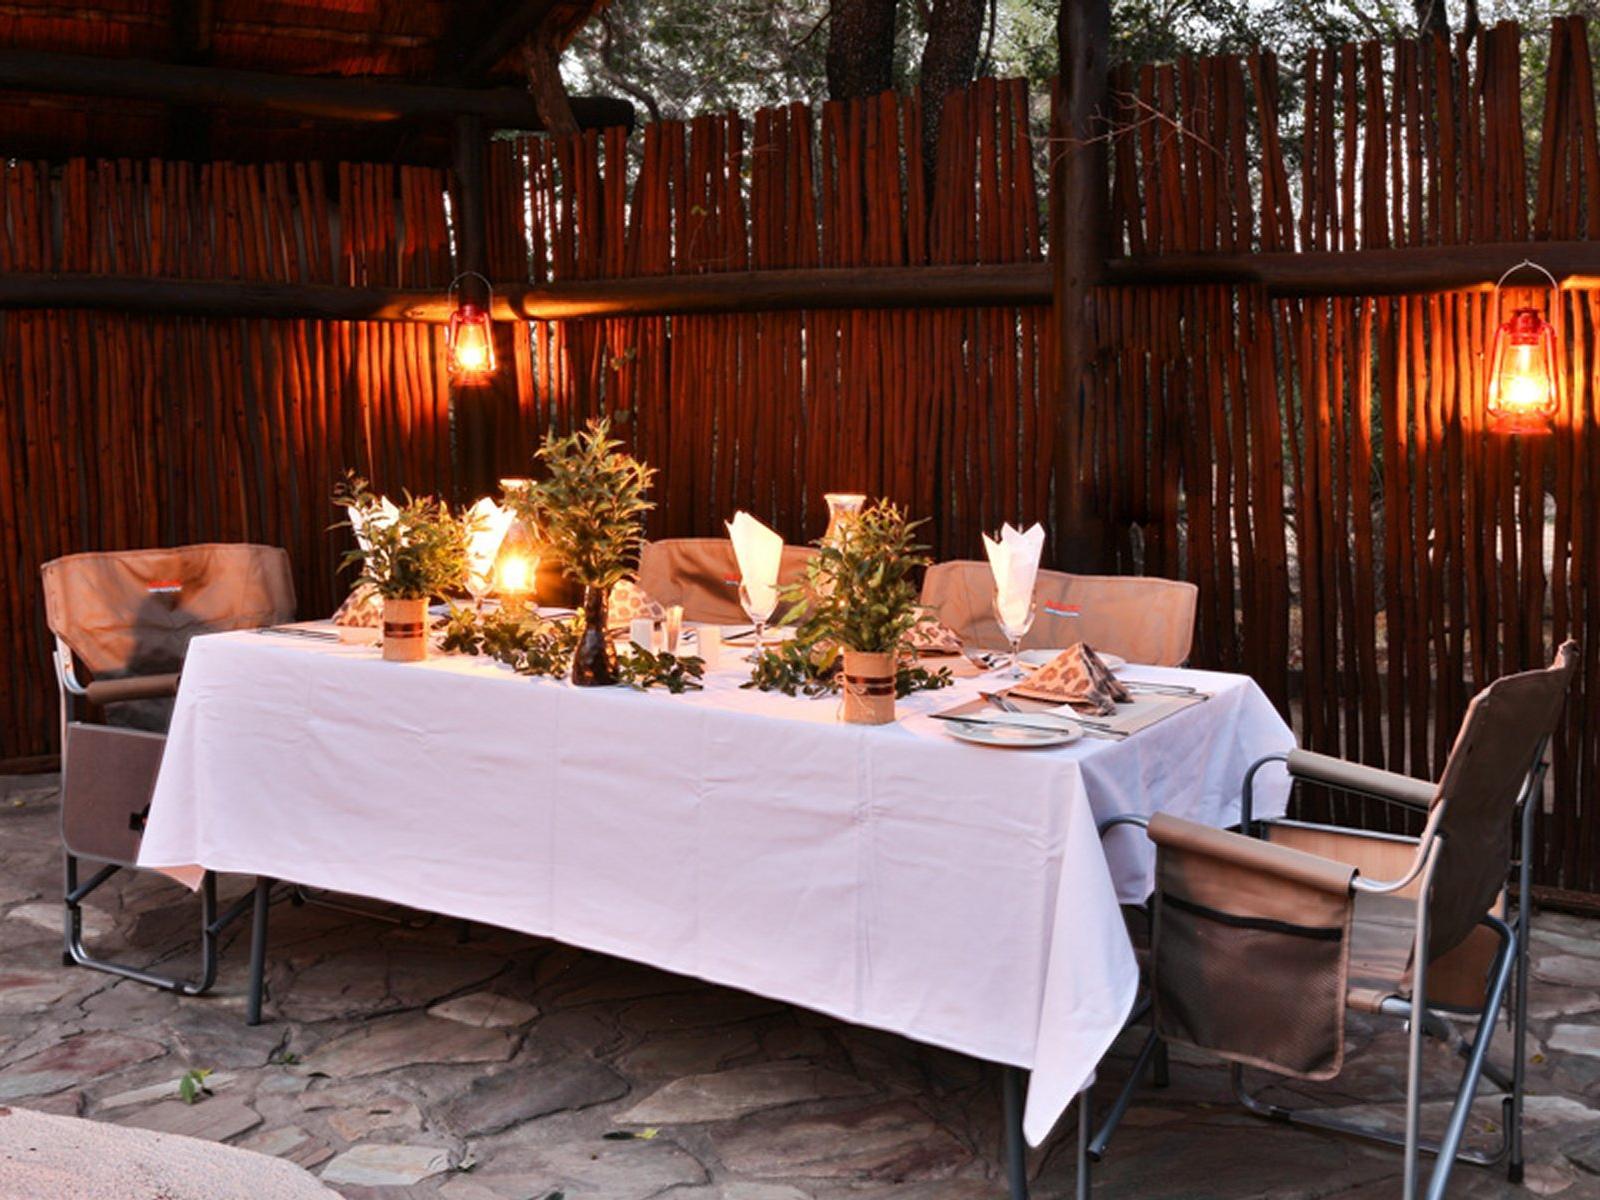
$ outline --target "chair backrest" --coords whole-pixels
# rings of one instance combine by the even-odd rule
[[[1472,700],[1439,781],[1433,805],[1443,805],[1437,828],[1442,838],[1429,907],[1429,961],[1454,948],[1468,936],[1494,904],[1505,882],[1512,856],[1511,834],[1515,807],[1549,737],[1555,732],[1580,653],[1576,641],[1563,643],[1551,667],[1505,676],[1493,682]]]
[[[1175,666],[1187,661],[1192,645],[1198,590],[1192,583],[1143,576],[1090,576],[1041,569],[1036,580],[1036,619],[1023,645],[1032,648],[1063,648],[1081,642],[1141,664]],[[995,650],[1007,648],[993,610],[993,578],[988,562],[961,560],[938,563],[927,570],[920,601],[960,635],[967,646]]]
[[[641,552],[638,580],[641,587],[662,605],[682,605],[686,620],[722,624],[749,623],[739,599],[740,573],[731,540],[710,538],[680,538],[647,542]],[[812,547],[785,545],[779,571],[780,587],[802,578],[808,563],[818,552]]]
[[[190,640],[199,634],[281,623],[295,617],[295,596],[287,553],[282,548],[248,544],[204,544],[171,548],[73,554],[42,565],[47,624],[53,633],[70,648],[76,661],[98,679],[178,672]]]

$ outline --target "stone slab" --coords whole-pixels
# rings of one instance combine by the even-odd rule
[[[836,1179],[853,1178],[898,1182],[910,1179],[932,1180],[948,1176],[970,1159],[970,1153],[954,1136],[909,1102],[895,1102],[836,1113],[791,1119],[769,1113],[745,1121],[712,1139],[724,1164],[736,1175],[760,1178]]]
[[[256,1110],[240,1099],[229,1097],[211,1097],[189,1105],[180,1100],[165,1101],[116,1118],[118,1124],[211,1141],[226,1141],[261,1125],[262,1118]]]
[[[427,1010],[428,1015],[480,1028],[498,1028],[525,1025],[539,1015],[537,1007],[524,1001],[492,992],[480,991],[451,999],[432,1006]]]
[[[686,1076],[666,1084],[617,1117],[618,1124],[665,1125],[727,1121],[772,1108],[809,1101],[867,1094],[872,1089],[860,1080],[802,1062],[779,1062],[753,1065],[710,1074]]]
[[[326,1183],[350,1184],[368,1186],[409,1186],[448,1170],[451,1164],[448,1150],[436,1146],[381,1143],[364,1143],[353,1147],[329,1161],[320,1174]]]
[[[582,1054],[556,1055],[533,1065],[516,1067],[474,1079],[464,1091],[445,1103],[437,1114],[443,1126],[464,1137],[478,1137],[497,1133],[550,1113],[578,1110],[619,1098],[629,1090],[625,1081],[609,1068]]]
[[[371,1020],[317,1049],[304,1060],[313,1071],[336,1078],[350,1078],[379,1073],[407,1066],[459,1063],[484,1063],[508,1060],[515,1051],[521,1036],[507,1030],[479,1028],[453,1021],[441,1020],[419,1012]]]
[[[118,1033],[100,1031],[74,1036],[8,1066],[0,1074],[0,1101],[43,1095],[86,1082],[161,1056],[166,1051],[159,1043]]]

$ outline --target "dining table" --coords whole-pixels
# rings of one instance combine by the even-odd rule
[[[1022,1127],[1029,1143],[1041,1144],[1125,1025],[1139,990],[1139,970],[1121,906],[1150,895],[1154,855],[1140,832],[1124,828],[1103,844],[1098,825],[1111,817],[1166,812],[1221,827],[1238,822],[1241,780],[1256,759],[1292,748],[1294,735],[1264,693],[1245,675],[1126,665],[1122,681],[1199,697],[1131,735],[1096,734],[1057,747],[1013,748],[968,744],[936,715],[1003,684],[1001,671],[980,671],[900,700],[892,725],[843,724],[837,700],[751,690],[745,651],[726,644],[700,689],[676,694],[527,677],[490,658],[438,653],[420,663],[383,662],[376,647],[346,644],[309,625],[310,637],[239,631],[196,638],[190,646],[140,850],[140,865],[180,874],[206,869],[332,890],[522,932],[692,976],[1029,1072]],[[1288,780],[1271,771],[1256,782],[1257,816],[1283,813]]]

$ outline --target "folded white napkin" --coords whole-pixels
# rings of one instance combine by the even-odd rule
[[[468,553],[470,573],[485,581],[491,578],[498,552],[515,516],[512,510],[500,506],[492,498],[482,497],[468,511],[466,516],[471,528]]]
[[[380,500],[379,511],[373,514],[371,520],[374,527],[380,529],[392,524],[399,519],[400,510],[384,495]],[[352,529],[360,547],[365,551],[370,548],[366,533],[366,519],[353,507],[347,507],[347,512]]]
[[[1025,624],[1032,599],[1045,537],[1043,527],[1036,522],[1024,532],[1004,524],[997,540],[983,534],[984,545],[996,584],[1000,614],[1005,624],[1014,629],[1020,628]]]
[[[738,511],[732,521],[726,523],[744,586],[756,611],[770,614],[777,604],[777,584],[784,542],[782,537],[745,511]]]

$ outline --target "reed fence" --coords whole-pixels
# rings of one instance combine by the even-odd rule
[[[328,484],[347,465],[389,490],[439,491],[464,500],[527,470],[538,437],[604,412],[661,474],[652,535],[709,534],[742,506],[798,541],[820,532],[822,491],[883,493],[929,518],[928,539],[940,557],[973,557],[981,530],[1052,515],[1054,332],[1048,306],[667,315],[540,322],[501,331],[504,367],[488,386],[452,388],[436,327],[405,324],[143,317],[72,312],[0,312],[0,546],[17,575],[6,590],[0,758],[48,754],[55,723],[36,564],[70,550],[242,537],[290,547],[306,616],[332,609],[343,533],[329,533]],[[1590,484],[1600,466],[1600,292],[1569,288],[1553,303],[1565,349],[1563,408],[1554,437],[1511,441],[1485,428],[1483,359],[1502,306],[1527,292],[1280,296],[1263,286],[1198,282],[1098,289],[1082,440],[1107,568],[1189,577],[1202,587],[1196,662],[1251,673],[1295,720],[1304,745],[1423,776],[1437,772],[1471,692],[1501,672],[1542,663],[1568,634],[1587,647],[1543,814],[1536,877],[1546,887],[1600,895],[1600,822],[1593,809],[1600,736],[1588,699],[1600,693],[1600,516]],[[1589,44],[1579,20],[1552,26],[1542,120],[1525,121],[1521,32],[1506,24],[1463,40],[1316,50],[1291,80],[1268,53],[1124,69],[1114,80],[1109,204],[1119,253],[1135,258],[1497,244],[1600,237],[1600,149]],[[921,105],[914,95],[658,123],[629,138],[620,131],[493,142],[487,157],[487,259],[496,280],[585,280],[787,268],[1039,263],[1041,188],[1023,84],[986,79],[947,100],[932,191],[922,189]],[[455,272],[449,177],[423,169],[0,161],[0,270],[443,287]],[[1390,816],[1328,797],[1307,810],[1384,825]]]
[[[1537,853],[1537,880],[1547,887],[1600,894],[1600,825],[1594,801],[1600,757],[1600,575],[1600,512],[1591,482],[1600,463],[1600,381],[1596,351],[1600,292],[1564,289],[1549,305],[1564,341],[1564,399],[1553,437],[1511,439],[1485,422],[1487,352],[1503,311],[1531,296],[1520,287],[1496,296],[1482,288],[1429,294],[1277,298],[1263,287],[1189,286],[1103,288],[1098,297],[1098,361],[1086,421],[1098,508],[1106,515],[1114,566],[1191,577],[1202,589],[1197,655],[1202,662],[1249,672],[1298,715],[1303,745],[1419,776],[1436,778],[1471,694],[1500,673],[1543,665],[1566,636],[1584,643],[1583,668],[1557,742]],[[1299,78],[1302,114],[1291,124],[1279,104],[1284,82],[1270,53],[1122,70],[1114,82],[1112,213],[1120,250],[1134,257],[1244,251],[1346,251],[1527,241],[1528,257],[1539,258],[1539,242],[1600,235],[1600,162],[1592,65],[1581,19],[1553,24],[1539,134],[1524,127],[1522,33],[1506,23],[1470,39],[1347,46],[1311,53]],[[1397,828],[1394,814],[1331,797],[1312,806],[1323,814]]]

